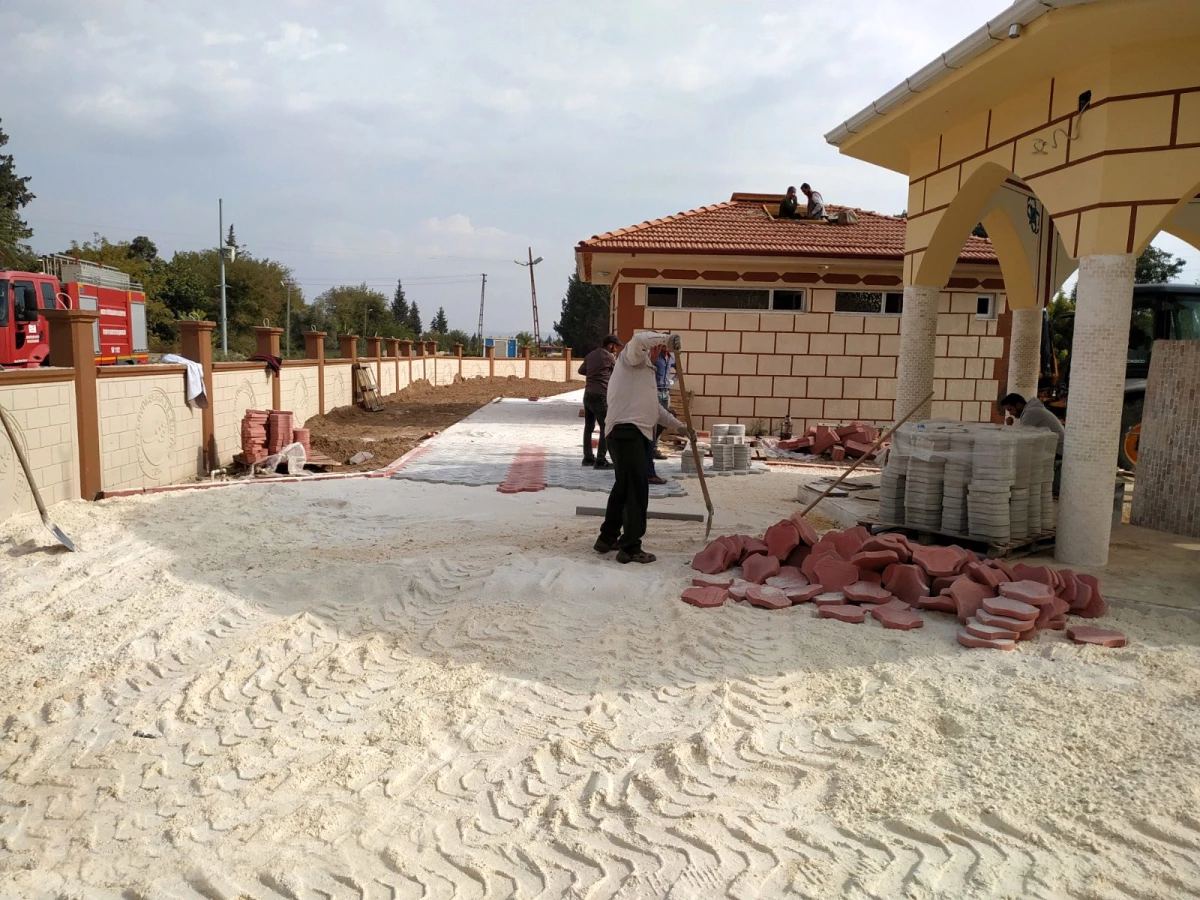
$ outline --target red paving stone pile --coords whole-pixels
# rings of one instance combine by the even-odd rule
[[[241,426],[242,454],[244,461],[248,464],[256,463],[270,455],[268,451],[268,430],[269,412],[259,410],[247,410],[243,418]]]
[[[1111,647],[1125,646],[1124,634],[1086,626],[1068,626],[1067,614],[1088,618],[1102,617],[1108,608],[1095,577],[1070,571],[983,558],[957,545],[929,546],[911,544],[903,535],[888,533],[872,536],[861,526],[819,535],[799,514],[768,527],[763,540],[743,534],[719,536],[693,557],[692,567],[706,577],[696,577],[683,600],[698,606],[697,599],[724,591],[735,600],[774,610],[813,601],[820,617],[861,624],[868,613],[886,628],[906,630],[923,626],[922,612],[944,612],[955,616],[963,626],[957,631],[957,641],[966,647],[1008,650],[1046,630],[1066,631],[1073,641]],[[741,565],[740,578],[729,570]]]
[[[267,449],[272,454],[280,452],[286,445],[292,442],[294,430],[292,411],[270,410],[268,420],[268,434]]]
[[[304,447],[306,458],[311,457],[310,434],[309,429],[303,428],[294,428],[292,441],[300,444]]]
[[[777,449],[828,457],[835,461],[863,457],[873,458],[879,454],[881,447],[872,451],[872,445],[879,436],[879,428],[858,421],[842,426],[818,425],[810,426],[804,435],[777,441]]]
[[[504,481],[496,488],[501,493],[537,492],[546,489],[545,468],[548,449],[544,446],[522,446],[518,451],[507,473]]]

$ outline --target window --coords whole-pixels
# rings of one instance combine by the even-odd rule
[[[9,321],[9,283],[5,280],[0,280],[0,327],[7,326]]]
[[[977,307],[976,318],[990,320],[996,318],[996,296],[993,294],[981,295],[977,295]]]
[[[17,281],[12,284],[14,298],[15,320],[26,322],[38,320],[38,307],[37,296],[33,281]]]
[[[891,315],[900,315],[903,307],[903,292],[851,291],[837,291],[835,298],[835,311],[841,313],[872,315],[884,314]]]
[[[42,297],[42,309],[55,309],[57,306],[56,297],[56,293],[53,285],[48,282],[41,282],[39,285]]]
[[[672,308],[722,310],[771,310],[797,312],[804,312],[806,292],[802,290],[789,290],[647,286],[647,306],[654,308]]]

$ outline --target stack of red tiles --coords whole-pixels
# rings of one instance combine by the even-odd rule
[[[292,411],[273,410],[269,411],[268,427],[268,438],[267,447],[270,453],[278,453],[283,447],[292,442],[294,429],[293,424],[293,415]]]
[[[297,428],[293,430],[293,442],[299,443],[304,447],[306,458],[311,457],[310,436],[310,430],[305,428]]]
[[[255,463],[265,458],[269,455],[267,447],[269,414],[265,411],[255,410],[247,410],[242,421],[241,432],[243,457],[247,463]]]

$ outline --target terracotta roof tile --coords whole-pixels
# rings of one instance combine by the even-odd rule
[[[598,235],[579,243],[578,252],[614,251],[624,252],[694,253],[903,259],[905,244],[905,219],[851,207],[826,206],[830,213],[853,208],[859,221],[854,225],[840,226],[818,221],[776,219],[772,217],[782,197],[777,195],[735,193],[730,201],[705,206]],[[998,259],[988,239],[969,236],[959,257],[962,262],[993,263]]]

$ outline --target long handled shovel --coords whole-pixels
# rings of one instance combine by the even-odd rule
[[[698,448],[691,416],[690,405],[686,388],[684,374],[679,355],[676,357],[676,368],[682,401],[685,422],[688,428],[691,447],[696,469],[708,514],[705,535],[706,543],[711,533],[714,513],[714,509],[706,482],[703,469],[703,459]]]
[[[2,423],[23,470],[44,525],[64,547],[73,552],[77,549],[72,541],[50,518],[34,479],[23,449],[16,436],[16,428],[12,423],[7,411],[0,407],[0,419]]]

